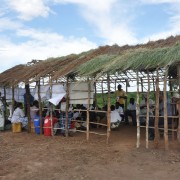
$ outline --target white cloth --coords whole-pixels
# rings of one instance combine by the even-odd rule
[[[64,91],[64,86],[60,84],[56,84],[58,85],[53,85],[52,88],[52,98],[48,100],[50,102],[55,105],[59,105],[58,104],[61,100],[66,94],[65,89]]]
[[[68,103],[73,104],[88,104],[88,95],[89,87],[88,82],[80,82],[76,83],[71,83],[69,89],[70,102]],[[93,104],[94,90],[93,82],[92,84],[91,82],[90,89],[90,104]]]
[[[13,113],[11,121],[12,123],[21,122],[20,119],[21,117],[22,119],[25,115],[22,109],[18,107],[18,108],[15,109]]]
[[[111,123],[114,123],[118,121],[121,121],[121,118],[119,114],[116,110],[112,111],[111,112]]]
[[[42,100],[44,100],[49,99],[50,95],[49,88],[51,87],[48,85],[44,85],[40,86],[40,96]],[[38,100],[38,87],[36,86],[34,98],[37,100]]]
[[[124,114],[123,109],[123,108],[119,106],[119,108],[114,110],[117,111],[119,115],[123,114],[122,115]]]

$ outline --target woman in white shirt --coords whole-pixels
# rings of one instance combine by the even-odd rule
[[[26,127],[28,123],[28,120],[26,116],[25,118],[25,115],[22,109],[23,109],[23,106],[21,102],[18,102],[16,108],[13,113],[11,121],[11,123],[16,123],[21,122],[22,123],[22,127]]]

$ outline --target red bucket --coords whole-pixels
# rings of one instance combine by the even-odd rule
[[[51,117],[50,116],[46,116],[44,122],[44,135],[47,136],[51,136],[52,135],[51,130]],[[53,127],[56,122],[57,124],[58,119],[54,117],[52,117],[53,123]]]

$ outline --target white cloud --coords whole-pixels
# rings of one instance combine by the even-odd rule
[[[180,0],[140,0],[140,2],[148,4],[156,4],[169,3],[176,3],[180,2]]]
[[[147,42],[149,40],[153,40],[164,39],[168,37],[174,35],[172,36],[179,35],[180,33],[180,0],[157,0],[159,1],[153,0],[140,0],[141,2],[151,4],[157,4],[168,3],[170,8],[166,9],[166,13],[170,15],[169,16],[168,29],[164,31],[157,33],[152,34],[148,37],[143,38],[143,42]]]
[[[6,30],[11,30],[18,29],[22,27],[22,23],[21,22],[13,21],[9,18],[0,18],[0,32]]]
[[[66,38],[62,36],[55,33],[51,33],[39,31],[32,29],[26,29],[22,30],[18,30],[17,35],[30,38],[30,40],[22,43],[17,43],[19,44],[14,43],[8,39],[1,39],[0,44],[0,59],[2,60],[0,66],[0,70],[1,72],[9,68],[21,63],[23,64],[28,62],[32,60],[33,59],[39,59],[43,60],[50,57],[56,57],[66,55],[73,53],[81,53],[82,51],[86,51],[93,48],[95,48],[98,46],[96,44],[89,41],[85,38],[83,37],[78,39],[74,37],[70,37]]]
[[[7,0],[7,4],[11,9],[15,11],[19,14],[18,17],[23,20],[30,20],[34,18],[39,16],[46,17],[48,16],[51,11],[49,7],[45,4],[43,0],[11,0]]]
[[[80,12],[86,20],[88,22],[94,27],[94,30],[97,35],[98,36],[104,39],[106,44],[112,44],[116,43],[120,45],[129,44],[133,44],[137,42],[137,40],[134,33],[130,26],[130,23],[133,18],[134,15],[129,15],[128,10],[134,6],[132,5],[137,3],[130,0],[128,0],[132,3],[128,4],[126,1],[126,3],[122,0],[97,0],[93,0],[89,1],[81,0],[54,0],[54,2],[59,3],[73,3],[79,6],[79,10]]]

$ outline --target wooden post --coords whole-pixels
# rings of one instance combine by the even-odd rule
[[[86,134],[86,138],[88,142],[89,140],[89,126],[90,118],[89,120],[90,116],[89,114],[90,104],[91,90],[91,82],[89,81],[89,77],[87,81],[88,81],[88,101],[87,105],[88,103],[87,110],[87,120],[86,125],[87,123]]]
[[[25,95],[27,106],[27,110],[28,124],[28,133],[32,132],[31,131],[31,123],[30,110],[30,93],[29,84],[26,84],[25,87],[26,93],[26,97]]]
[[[156,86],[156,105],[155,109],[156,107],[155,112],[155,118],[154,129],[155,127],[154,132],[155,130],[154,146],[156,148],[158,148],[159,142],[159,131],[158,127],[159,121],[159,74],[157,69],[157,73]]]
[[[148,148],[149,144],[148,137],[149,139],[149,111],[150,113],[149,106],[149,99],[150,85],[149,75],[149,71],[147,72],[148,80],[148,85],[147,100],[147,107],[146,122],[146,148]]]
[[[96,107],[98,107],[97,102],[97,91],[96,82],[94,82],[95,95],[94,99],[95,103],[95,109],[99,109]]]
[[[178,100],[178,110],[179,120],[178,124],[177,137],[177,138],[180,143],[180,103]],[[178,78],[179,88],[179,92],[178,92],[180,95],[180,64],[178,64],[178,71],[177,69],[178,73]]]
[[[110,108],[111,104],[110,89],[110,79],[109,74],[107,74],[107,78],[108,88],[108,104],[107,119],[107,145],[109,142],[109,140],[111,128],[111,109]]]
[[[168,68],[167,67],[165,71],[164,82],[164,136],[165,150],[168,150],[168,120],[167,105],[167,95],[166,91],[167,81],[168,72]]]
[[[50,112],[51,126],[51,132],[52,136],[54,136],[54,132],[53,121],[53,105],[51,102],[50,107]],[[49,75],[50,85],[50,98],[52,98],[52,80],[51,75]]]
[[[126,109],[127,111],[128,98],[126,98],[125,101],[125,105],[124,109],[125,107],[124,111],[124,113]],[[126,78],[126,95],[128,92],[128,80]]]
[[[143,79],[141,78],[140,77],[141,81],[141,91],[143,94]]]
[[[6,89],[4,85],[4,99],[2,99],[4,107],[4,117],[6,122],[7,117],[5,116],[7,116],[6,112],[7,108],[6,103]],[[4,125],[3,130],[5,127],[5,122]]]
[[[102,96],[103,102],[103,106],[105,106],[104,91],[103,84],[103,80],[101,83]]]
[[[12,87],[12,115],[13,113],[15,108],[15,104],[14,93],[14,84]]]
[[[40,87],[40,79],[37,84],[38,86],[38,96],[39,110],[40,124],[40,133],[42,136],[43,132],[43,128],[42,115],[42,108],[41,97],[40,92],[41,94]]]
[[[66,112],[65,127],[65,136],[68,137],[69,135],[68,122],[68,118],[69,104],[69,75],[67,75],[66,90]]]
[[[136,74],[137,76],[137,97],[136,112],[137,126],[137,140],[136,147],[139,148],[140,146],[140,122],[139,115],[140,111],[139,98],[139,79],[138,70]]]

